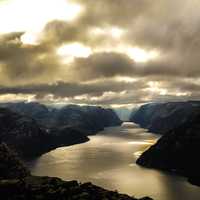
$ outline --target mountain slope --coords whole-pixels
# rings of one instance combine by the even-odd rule
[[[187,122],[200,107],[200,102],[196,101],[191,101],[187,102],[179,102],[157,103],[153,103],[144,105],[139,108],[137,112],[133,113],[130,118],[130,121],[137,123],[141,126],[141,127],[146,128],[151,132],[160,134],[164,134],[174,129],[179,126],[185,122]]]
[[[10,147],[18,152],[21,156],[26,157],[30,157],[39,155],[54,148],[65,145],[69,145],[82,142],[88,141],[88,139],[85,132],[76,128],[70,127],[64,127],[54,130],[50,131],[44,128],[37,124],[35,120],[26,116],[16,113],[5,108],[0,108],[0,140],[6,143]]]
[[[122,122],[113,110],[109,109],[105,109],[101,107],[95,106],[85,106],[71,105],[67,105],[63,107],[58,109],[59,108],[48,107],[39,103],[35,102],[28,103],[24,102],[18,103],[9,103],[1,104],[2,107],[6,107],[10,109],[15,112],[28,116],[36,120],[38,124],[39,124],[47,128],[55,128],[63,126],[70,126],[77,127],[86,131],[88,131],[88,134],[96,133],[98,131],[102,130],[106,127],[111,126],[116,126],[121,124]]]
[[[200,109],[198,109],[193,112],[193,115],[189,119],[173,130],[169,131],[163,136],[161,138],[155,145],[151,146],[148,150],[143,153],[137,161],[137,163],[143,166],[152,168],[156,168],[168,171],[177,173],[185,176],[189,178],[190,182],[195,184],[200,185],[200,162],[199,158],[200,146]]]

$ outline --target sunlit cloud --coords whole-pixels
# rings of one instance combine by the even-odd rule
[[[58,48],[57,53],[59,55],[63,57],[63,58],[66,57],[80,57],[85,58],[92,54],[92,50],[90,48],[83,45],[79,43],[74,43],[70,44],[64,45]]]
[[[129,48],[127,49],[127,53],[130,57],[131,58],[136,62],[147,62],[151,60],[156,59],[158,58],[159,54],[157,51],[146,51],[143,49],[136,47],[132,47],[134,48]]]
[[[191,94],[191,92],[177,92],[175,95],[179,97],[184,96],[190,96]]]
[[[98,28],[94,28],[89,32],[91,32],[91,36],[93,35],[102,36],[106,36],[106,37],[110,36],[115,39],[119,39],[124,35],[126,31],[124,29],[117,27],[113,26],[115,27]]]
[[[130,83],[133,83],[137,81],[139,79],[135,78],[127,77],[123,76],[125,77],[118,77],[114,78],[116,79],[116,81],[122,82],[122,81]]]
[[[41,30],[47,22],[56,19],[61,19],[65,20],[70,21],[76,18],[81,11],[81,7],[77,4],[70,3],[66,0],[10,0],[0,6],[0,33],[10,32],[23,31],[28,32]]]
[[[3,95],[0,95],[0,102],[4,102],[12,100],[11,99],[16,102],[23,101],[32,102],[30,101],[34,101],[36,100],[35,96],[37,95],[33,95],[27,94],[28,95],[22,94],[7,94]]]
[[[39,32],[34,32],[36,33],[32,32],[26,32],[28,33],[24,33],[21,37],[22,38],[20,38],[23,44],[27,44],[34,45],[38,44],[38,38]]]
[[[95,49],[94,52],[111,52],[122,53],[128,55],[134,62],[141,63],[147,63],[147,62],[159,59],[160,55],[160,53],[158,51],[154,50],[147,50],[137,47],[133,47],[129,45],[121,44],[117,44],[113,46],[106,46]]]
[[[102,105],[116,107],[139,105],[151,101],[151,102],[187,100],[198,100],[200,96],[200,70],[199,65],[200,61],[199,52],[200,43],[199,36],[199,11],[200,1],[185,2],[180,0],[170,1],[153,1],[139,0],[140,4],[133,0],[101,0],[97,1],[91,0],[5,0],[0,2],[0,101],[23,99],[29,101],[34,100],[57,103],[62,102],[69,103]]]
[[[161,95],[167,95],[168,94],[168,90],[164,88],[162,88],[162,85],[158,82],[151,81],[147,83],[149,87],[145,90],[149,91],[153,93],[157,93]]]

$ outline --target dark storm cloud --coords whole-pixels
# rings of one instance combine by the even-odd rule
[[[95,24],[88,22],[81,21],[84,19],[82,18],[79,19],[81,20],[77,20],[76,23],[72,23],[61,20],[55,20],[48,23],[44,28],[43,32],[40,37],[40,42],[50,46],[57,47],[63,44],[78,42],[82,43],[91,47],[98,48],[96,47],[102,46],[106,44],[110,44],[116,42],[109,34],[104,35],[99,34],[101,35],[96,34],[96,36],[93,31],[98,27],[98,24]],[[111,26],[109,25],[105,26],[101,26],[101,28],[108,28]]]
[[[76,23],[78,24],[73,24],[65,21],[59,20],[56,20],[49,22],[45,27],[41,37],[42,42],[54,45],[60,45],[64,43],[67,43],[77,41],[85,42],[89,39],[87,34],[88,28],[87,26],[84,26],[78,22]]]
[[[128,25],[136,18],[140,16],[144,13],[147,12],[152,9],[152,5],[153,7],[155,1],[151,0],[103,0],[99,1],[87,0],[69,0],[72,2],[78,3],[82,5],[85,9],[80,19],[81,23],[88,24],[98,26],[105,26],[109,25],[122,26]]]
[[[119,92],[127,90],[133,90],[138,88],[138,87],[142,88],[146,88],[146,84],[142,81],[131,82],[122,82],[112,80],[108,81],[104,80],[106,81],[99,81],[92,83],[83,83],[85,84],[59,82],[52,84],[30,85],[14,87],[7,87],[1,86],[0,89],[0,94],[8,94],[6,93],[13,94],[35,94],[40,96],[42,95],[46,95],[51,94],[55,96],[53,97],[73,97],[82,95],[87,94],[91,96],[99,96],[103,95],[104,92]]]
[[[97,54],[93,54],[87,58],[78,58],[76,59],[74,64],[71,68],[71,72],[68,73],[77,74],[78,79],[85,80],[96,79],[108,77],[113,77],[119,75],[124,76],[128,76],[133,73],[134,69],[134,64],[132,60],[127,56],[122,54],[116,53],[95,53]]]
[[[102,52],[100,53],[95,53],[90,56],[86,58],[77,58],[71,67],[69,68],[70,70],[68,74],[71,77],[76,78],[81,81],[113,77],[117,76],[134,77],[142,77],[161,76],[183,76],[182,72],[181,72],[168,63],[164,61],[151,61],[147,63],[136,63],[125,54],[112,52]]]
[[[165,80],[161,80],[159,81],[163,86],[164,87],[167,89],[172,90],[176,90],[177,92],[196,93],[200,91],[200,82],[194,78],[190,79],[176,78],[175,79],[167,80],[169,81]]]
[[[152,9],[154,7],[153,0],[103,0],[99,1],[87,0],[84,1],[80,0],[70,0],[70,2],[79,4],[83,7],[83,11],[76,21],[72,23],[60,20],[55,20],[49,23],[45,26],[44,31],[41,38],[42,42],[48,43],[52,43],[55,45],[77,41],[93,46],[97,47],[100,45],[107,43],[111,43],[112,39],[108,34],[103,36],[99,35],[95,35],[90,32],[95,28],[99,28],[120,27],[126,29],[138,18],[144,13],[149,13]]]
[[[11,33],[7,34],[1,35],[0,40],[0,66],[2,79],[1,82],[4,80],[9,84],[14,83],[12,84],[21,83],[25,83],[33,81],[37,81],[39,82],[43,80],[52,78],[56,73],[59,67],[59,63],[56,56],[54,54],[51,49],[43,45],[24,45],[20,39],[23,33]]]

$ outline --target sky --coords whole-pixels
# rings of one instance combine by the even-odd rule
[[[0,0],[0,102],[11,101],[37,101],[47,103],[70,103],[98,105],[116,107],[129,107],[150,102],[199,100],[200,92],[200,0],[86,0]]]

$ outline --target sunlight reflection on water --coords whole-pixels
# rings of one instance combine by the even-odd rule
[[[100,186],[113,190],[117,190],[121,192],[137,196],[135,197],[150,196],[157,200],[200,200],[200,189],[187,183],[184,178],[167,174],[157,170],[145,169],[135,164],[135,160],[139,157],[144,150],[154,143],[155,143],[159,136],[145,132],[145,129],[140,129],[137,125],[128,123],[120,127],[108,128],[94,136],[90,136],[90,141],[86,143],[65,147],[59,148],[44,155],[28,164],[33,174],[38,175],[56,176],[67,180],[76,179],[82,182],[87,182],[89,181]]]

